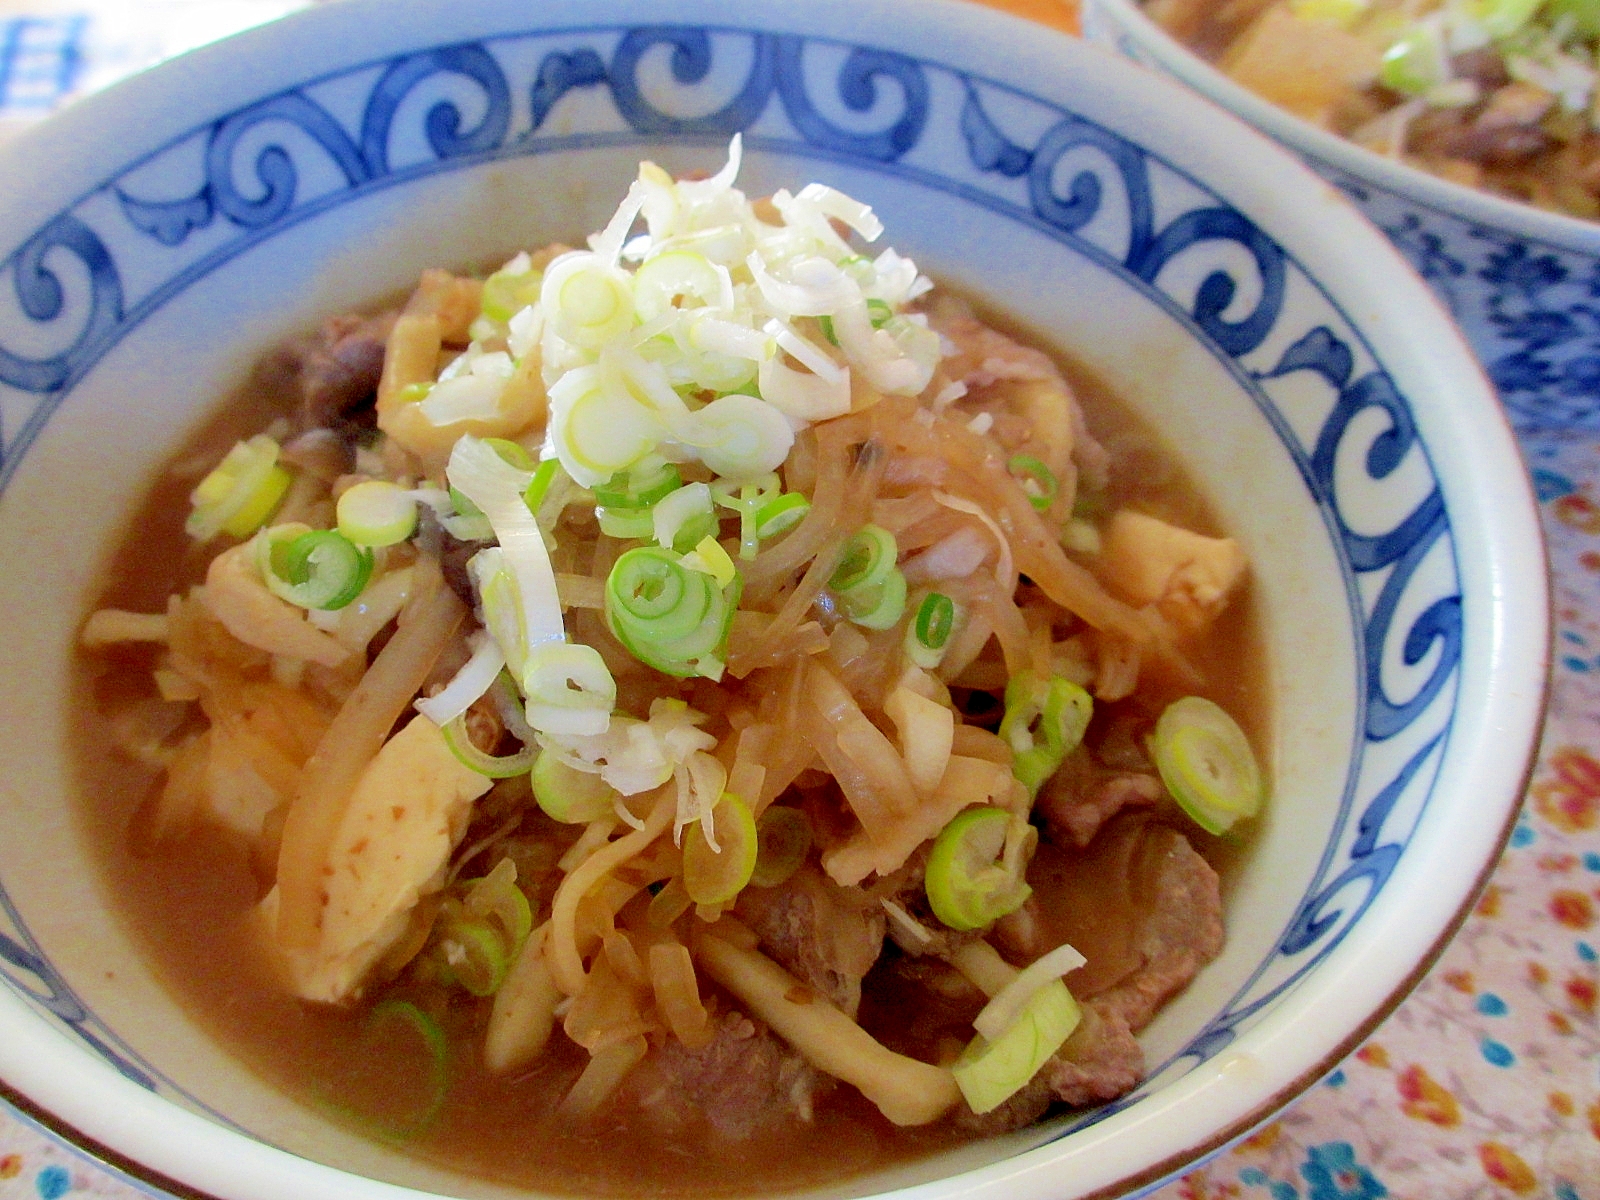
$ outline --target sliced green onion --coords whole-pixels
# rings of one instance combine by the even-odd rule
[[[623,271],[590,252],[576,251],[560,256],[548,266],[541,282],[541,302],[548,321],[559,336],[576,346],[597,350],[632,327],[635,317],[631,278]]]
[[[1044,1064],[1066,1042],[1081,1020],[1081,1009],[1063,982],[1057,979],[1037,990],[1014,1022],[993,1041],[977,1035],[950,1069],[972,1112],[982,1114],[993,1110],[1029,1083]]]
[[[714,537],[706,535],[681,559],[684,566],[710,575],[721,589],[730,587],[738,577],[737,567],[726,551]]]
[[[554,448],[568,474],[582,486],[598,486],[650,455],[669,432],[661,413],[624,387],[609,386],[597,364],[570,369],[548,388],[549,410],[546,444]]]
[[[489,545],[468,560],[468,571],[482,608],[484,625],[502,652],[503,661],[514,677],[520,674],[527,657],[528,631],[518,583],[505,559],[503,548]]]
[[[719,505],[736,511],[740,517],[740,557],[747,560],[753,559],[759,551],[760,540],[758,514],[762,508],[781,496],[781,486],[776,472],[770,472],[760,479],[737,482],[726,479],[717,479],[711,486],[713,499]]]
[[[466,712],[472,704],[499,685],[514,691],[514,682],[506,671],[504,655],[495,639],[480,632],[469,635],[468,642],[472,653],[443,689],[430,696],[415,701],[414,708],[442,728]]]
[[[1399,35],[1384,52],[1378,72],[1379,81],[1391,90],[1410,96],[1422,95],[1445,80],[1447,68],[1439,31],[1432,24],[1414,24]]]
[[[1570,21],[1575,32],[1584,38],[1591,39],[1600,38],[1600,0],[1545,0],[1544,12],[1552,22],[1565,18]]]
[[[370,577],[374,561],[370,550],[357,546],[337,531],[306,529],[303,525],[291,524],[262,531],[256,538],[256,560],[267,587],[277,596],[302,608],[330,611],[344,608],[362,593]]]
[[[565,763],[553,752],[546,750],[539,754],[532,768],[531,779],[533,794],[540,808],[554,820],[567,824],[585,824],[611,815],[620,794],[603,780],[600,775],[581,771]]]
[[[565,629],[554,573],[542,530],[523,498],[533,476],[506,462],[494,448],[467,434],[454,443],[446,470],[447,479],[484,511],[499,545],[479,551],[468,564],[478,588],[491,634],[496,638],[515,677],[525,684],[531,647],[563,642]]]
[[[452,536],[462,541],[493,541],[495,536],[492,524],[475,503],[456,487],[452,485],[446,488],[454,514],[443,522]]]
[[[406,1061],[406,1055],[416,1053],[422,1058],[421,1078],[417,1087],[392,1089],[389,1098],[395,1101],[396,1111],[383,1113],[384,1134],[399,1138],[409,1137],[423,1131],[436,1120],[443,1108],[448,1088],[448,1042],[438,1023],[412,1002],[391,997],[378,1002],[367,1015],[361,1033],[362,1044],[387,1061]]]
[[[720,679],[726,642],[737,600],[738,580],[729,588],[720,588],[711,574],[685,566],[681,556],[658,546],[632,548],[619,557],[607,579],[604,608],[609,628],[631,655],[660,671],[682,677],[697,675]]]
[[[388,481],[375,479],[361,482],[346,490],[339,498],[336,508],[338,530],[354,544],[370,547],[390,546],[405,541],[415,531],[417,520],[417,503],[410,491]]]
[[[858,531],[849,541],[839,564],[829,580],[828,587],[838,593],[845,593],[860,588],[869,588],[883,582],[894,568],[898,557],[898,550],[893,534],[880,526],[868,524]]]
[[[445,976],[477,997],[492,996],[505,980],[511,961],[502,938],[493,930],[478,922],[456,921],[437,925],[435,931]]]
[[[950,596],[939,592],[930,592],[923,596],[906,631],[905,649],[908,656],[917,666],[930,671],[937,667],[943,658],[956,625],[958,616],[957,606]]]
[[[396,403],[403,405],[419,403],[427,398],[431,393],[435,385],[432,381],[421,381],[404,386],[397,395]]]
[[[1008,682],[1005,699],[1006,709],[998,733],[1013,749],[1013,773],[1034,794],[1081,742],[1093,710],[1093,700],[1080,685],[1060,675],[1044,682],[1030,672],[1021,672]]]
[[[530,511],[537,516],[561,468],[558,459],[551,458],[540,461],[533,471],[533,477],[524,492],[523,498]]]
[[[684,299],[692,300],[698,305],[715,305],[722,301],[725,275],[704,254],[678,249],[654,255],[642,264],[633,276],[633,297],[635,310],[642,322],[650,322],[681,306]],[[728,289],[731,300],[731,281]]]
[[[907,595],[907,583],[903,574],[898,568],[891,567],[889,573],[881,581],[839,593],[837,597],[840,610],[851,621],[866,628],[877,630],[888,629],[897,623],[905,611]]]
[[[491,274],[484,282],[480,304],[482,315],[499,324],[504,324],[519,311],[537,302],[539,298],[543,277],[543,272],[529,269],[517,270],[504,268]]]
[[[1369,9],[1369,0],[1290,0],[1289,8],[1294,15],[1303,19],[1329,21],[1349,30]]]
[[[717,533],[718,523],[710,489],[707,484],[698,482],[683,486],[655,503],[651,510],[652,534],[658,545],[686,554],[703,539]]]
[[[475,745],[469,735],[464,714],[456,717],[440,728],[450,750],[461,763],[473,771],[491,778],[510,778],[527,772],[532,768],[537,751],[535,747],[524,745],[511,754],[498,756],[485,752]]]
[[[813,843],[813,834],[810,822],[803,810],[787,805],[772,805],[763,812],[757,823],[757,858],[749,882],[751,886],[766,888],[777,887],[793,876],[805,862]]]
[[[435,976],[445,982],[459,985],[477,997],[491,996],[500,989],[532,929],[532,911],[526,896],[516,884],[517,869],[511,860],[503,857],[488,874],[478,879],[459,881],[444,898],[431,932],[424,960]]]
[[[789,492],[776,497],[757,510],[755,514],[755,533],[757,538],[764,541],[787,531],[800,523],[809,511],[810,503],[801,493]]]
[[[191,512],[186,522],[186,533],[203,542],[221,532],[240,539],[255,533],[277,508],[292,481],[290,472],[278,463],[280,447],[272,437],[262,434],[235,444],[216,467],[197,486],[190,495]]]
[[[1262,780],[1253,751],[1240,726],[1219,706],[1203,697],[1189,696],[1171,703],[1158,719],[1153,738],[1153,756],[1164,784],[1185,812],[1210,834],[1223,834],[1237,821],[1257,815],[1263,800]]]
[[[634,509],[649,508],[684,485],[677,465],[652,455],[593,488],[596,503],[603,506]]]
[[[520,444],[509,439],[497,437],[486,437],[481,439],[484,445],[491,447],[505,463],[521,471],[535,471],[536,464],[528,450]]]
[[[530,648],[522,668],[521,689],[526,699],[527,722],[536,730],[557,736],[594,735],[605,732],[616,701],[616,684],[598,651],[592,646],[562,642],[546,642]]]
[[[871,323],[874,328],[882,328],[895,314],[894,308],[885,301],[875,298],[867,298],[866,303],[866,308]]]
[[[1538,13],[1544,0],[1478,0],[1467,7],[1491,39],[1504,39],[1519,31]]]
[[[526,896],[516,883],[517,873],[515,865],[509,858],[502,858],[488,874],[480,878],[464,882],[466,890],[462,900],[462,909],[468,916],[481,921],[497,931],[504,942],[510,959],[514,960],[532,931],[532,909]]]
[[[493,526],[480,507],[452,483],[446,488],[459,522],[451,532],[461,540],[490,541],[496,536]],[[483,445],[492,449],[502,462],[522,472],[534,471],[535,465],[530,455],[524,447],[506,438],[480,438]]]
[[[794,439],[794,428],[783,413],[760,397],[733,392],[719,396],[690,416],[675,433],[680,440],[693,446],[700,460],[718,475],[734,478],[747,478],[773,472],[786,461]]]
[[[1055,475],[1045,463],[1032,455],[1016,454],[1008,462],[1008,471],[1017,477],[1032,506],[1040,512],[1048,511],[1054,502],[1059,490],[1059,485]]]
[[[1024,877],[1025,867],[1017,853],[1006,854],[1008,841],[1025,837],[1012,829],[1013,815],[1001,808],[986,805],[966,808],[948,823],[935,840],[926,868],[925,889],[935,916],[949,928],[964,931],[982,928],[1019,908],[1032,892]]]
[[[683,836],[683,883],[691,899],[700,904],[721,904],[733,899],[750,881],[758,859],[758,829],[748,807],[741,798],[730,792],[723,792],[711,813],[715,845],[707,837],[703,821],[693,821],[685,828]]]
[[[601,531],[608,536],[622,540],[650,540],[654,532],[654,523],[651,509],[597,507],[595,511]]]
[[[989,1001],[972,1021],[977,1033],[996,1041],[1015,1023],[1035,993],[1052,981],[1061,982],[1065,976],[1087,964],[1085,956],[1069,944],[1063,944],[1037,958],[990,997]]]

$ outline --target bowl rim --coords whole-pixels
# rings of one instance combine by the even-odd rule
[[[1486,857],[1482,876],[1474,883],[1470,891],[1413,970],[1400,980],[1381,1003],[1371,1006],[1365,1022],[1292,1081],[1278,1090],[1274,1095],[1255,1105],[1252,1110],[1220,1133],[1213,1133],[1204,1141],[1170,1158],[1145,1168],[1140,1175],[1127,1177],[1113,1186],[1090,1194],[1107,1196],[1120,1193],[1130,1184],[1140,1187],[1166,1177],[1175,1170],[1222,1147],[1272,1115],[1284,1103],[1301,1092],[1340,1060],[1397,1006],[1434,958],[1443,951],[1454,931],[1471,911],[1473,897],[1493,867],[1498,854]],[[338,1169],[308,1162],[247,1138],[249,1150],[266,1152],[299,1164],[298,1169],[324,1174],[334,1181],[355,1179],[364,1187],[387,1189],[383,1194],[388,1195],[415,1197],[422,1193],[346,1174]],[[1269,153],[1286,167],[1292,166],[1297,176],[1311,182],[1312,176],[1278,147],[1272,146],[1261,134],[1233,118],[1229,118],[1238,134],[1246,136],[1254,148],[1252,155]],[[175,1113],[180,1113],[196,1123],[192,1128],[203,1129],[233,1137],[237,1136],[232,1131],[177,1108],[135,1087],[130,1094],[141,1097]],[[994,1179],[1017,1160],[1013,1159],[1001,1161],[959,1177],[975,1185],[980,1174],[992,1187]],[[288,18],[289,21],[307,21],[316,12],[330,13],[377,7],[371,0],[365,4],[355,1],[321,10],[313,10]],[[940,0],[950,12],[966,11],[971,19],[986,20],[990,17],[1012,22],[1019,19],[996,13],[971,18],[975,9],[971,5],[950,0]],[[951,1180],[942,1180],[937,1183],[911,1189],[906,1195],[932,1195],[935,1190],[948,1187]],[[1161,81],[1155,90],[1164,92],[1172,100],[1185,95],[1177,85],[1167,81]],[[95,1061],[84,1064],[98,1069],[106,1078],[127,1085],[111,1068]],[[1505,824],[1498,834],[1497,846],[1502,846],[1517,815],[1514,805]],[[1037,1165],[1041,1155],[1048,1156],[1051,1149],[1046,1145],[1024,1153],[1032,1164]],[[1368,229],[1346,205],[1339,215],[1339,220],[1359,223],[1363,230]],[[378,47],[366,50],[366,61],[380,59],[387,51]],[[1527,758],[1523,765],[1524,778],[1534,765],[1533,747],[1530,743]],[[1510,441],[1510,430],[1502,421],[1502,428],[1492,435]],[[1036,1179],[1038,1172],[1029,1169],[1030,1187],[1037,1187]],[[1063,44],[1070,44],[1070,40],[1051,31],[1050,37],[1060,38]],[[154,1168],[141,1168],[140,1175],[146,1171],[159,1176],[161,1172]],[[1420,282],[1413,280],[1419,295],[1426,295]],[[0,1002],[0,1020],[4,1019],[6,1005]],[[60,1123],[72,1128],[72,1122],[62,1117]],[[12,996],[0,994],[0,1001],[10,1001]],[[87,1140],[100,1141],[99,1135],[90,1135]],[[1404,264],[1394,252],[1393,261],[1398,264]],[[486,29],[480,35],[486,38],[493,34]],[[1375,233],[1370,233],[1376,244],[1388,245],[1379,242]],[[148,1113],[140,1113],[135,1119],[145,1119]],[[377,1194],[362,1190],[361,1196]],[[1490,430],[1481,435],[1486,439],[1490,437]],[[1434,304],[1433,311],[1442,314],[1441,310]],[[207,51],[201,50],[196,55],[205,55]],[[247,33],[239,36],[246,38],[253,35]],[[1034,28],[1030,26],[1030,37]]]
[[[1306,157],[1335,168],[1358,181],[1372,183],[1415,204],[1475,225],[1505,231],[1526,240],[1592,256],[1600,255],[1600,218],[1593,221],[1549,210],[1447,180],[1354,143],[1293,114],[1239,84],[1181,42],[1147,15],[1137,0],[1083,0],[1085,37],[1114,44],[1128,36],[1163,69],[1212,101],[1246,120]],[[1108,29],[1101,13],[1111,14]]]

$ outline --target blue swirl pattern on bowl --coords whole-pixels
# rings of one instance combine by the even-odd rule
[[[743,130],[747,146],[868,168],[980,205],[1111,272],[1188,327],[1252,397],[1298,468],[1344,572],[1351,628],[1360,654],[1358,724],[1338,815],[1314,876],[1274,949],[1198,1035],[1151,1075],[1178,1075],[1217,1054],[1346,935],[1389,879],[1425,806],[1452,722],[1462,646],[1461,597],[1450,521],[1407,403],[1347,318],[1307,271],[1238,209],[1166,161],[1085,117],[1001,83],[883,48],[731,28],[645,27],[511,36],[434,48],[303,83],[201,126],[120,172],[42,225],[0,263],[0,286],[14,293],[22,325],[0,325],[0,381],[31,400],[0,450],[0,489],[10,481],[40,430],[108,351],[171,298],[261,241],[375,190],[499,158],[676,140],[714,145]],[[172,1087],[98,1022],[50,965],[0,888],[0,973],[9,985],[144,1087]],[[697,113],[657,80],[643,87],[640,64],[666,60],[674,86],[686,92],[729,58],[749,67],[717,109]],[[1425,472],[1423,499],[1396,504],[1385,488],[1403,461]],[[1175,266],[1222,246],[1248,267],[1202,267],[1190,284]],[[23,352],[61,327],[76,331],[46,353]],[[825,114],[830,105],[874,120],[845,124]],[[76,290],[60,269],[63,254],[80,265]],[[582,116],[550,133],[554,112]],[[577,95],[611,102],[569,107]]]
[[[1309,156],[1308,164],[1347,194],[1397,246],[1448,307],[1482,361],[1513,422],[1521,429],[1560,427],[1600,430],[1600,253],[1589,254],[1499,228],[1476,223],[1431,207]]]

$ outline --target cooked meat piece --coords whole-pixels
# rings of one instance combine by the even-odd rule
[[[853,1017],[859,1009],[862,979],[878,959],[884,938],[886,919],[881,904],[861,889],[839,887],[817,869],[807,866],[777,888],[747,888],[740,896],[737,912],[760,938],[764,950],[777,962]]]
[[[1054,1096],[1068,1105],[1081,1106],[1108,1101],[1129,1092],[1143,1077],[1145,1066],[1144,1054],[1128,1025],[1119,1012],[1099,999],[1081,1003],[1082,1022],[1040,1074],[1047,1076]]]
[[[953,1123],[960,1129],[975,1136],[986,1137],[1017,1130],[1032,1124],[1045,1114],[1055,1098],[1050,1079],[1054,1059],[1046,1064],[1026,1085],[996,1108],[982,1114],[974,1114],[964,1102],[954,1110]]]
[[[1086,957],[1086,964],[1066,977],[1068,985],[1079,999],[1100,1000],[1137,1032],[1151,1017],[1160,1003],[1190,981],[1202,966],[1219,953],[1224,939],[1219,876],[1178,830],[1140,810],[1126,811],[1110,821],[1087,847],[1073,848],[1058,841],[1041,841],[1030,869],[1049,945],[1071,944]]]
[[[820,1081],[814,1070],[770,1032],[741,1013],[729,1011],[718,1022],[713,1039],[702,1049],[692,1051],[675,1038],[669,1038],[655,1056],[655,1071],[662,1080],[662,1089],[647,1097],[646,1104],[670,1104],[686,1098],[722,1137],[744,1139],[759,1127],[782,1119],[810,1119],[811,1099]]]
[[[1476,83],[1485,93],[1499,88],[1511,81],[1502,54],[1494,47],[1484,47],[1454,56],[1451,62],[1452,73],[1455,77],[1469,79]]]
[[[961,944],[983,936],[983,930],[956,931],[947,927],[934,915],[926,894],[925,875],[928,847],[919,847],[898,871],[877,881],[868,891],[882,910],[884,900],[892,903],[910,919],[909,923],[884,910],[887,920],[887,935],[901,951],[913,957],[924,955],[946,958]]]
[[[1131,1030],[1143,1028],[1164,1001],[1187,985],[1204,965],[1220,954],[1224,936],[1219,876],[1182,834],[1164,826],[1150,825],[1133,864],[1138,886],[1146,898],[1135,932],[1133,949],[1142,964],[1097,999],[1107,1013],[1120,1015]]]
[[[1407,145],[1412,155],[1429,159],[1461,159],[1497,166],[1509,165],[1526,160],[1549,148],[1551,140],[1539,127],[1514,124],[1484,125],[1471,117],[1471,110],[1440,110],[1426,110],[1409,127]]]
[[[311,476],[329,488],[342,476],[352,471],[355,457],[349,444],[331,429],[317,427],[298,434],[282,446],[280,461],[300,473]]]
[[[464,541],[453,536],[440,525],[432,509],[424,505],[419,507],[419,526],[417,540],[420,549],[437,557],[445,583],[469,606],[477,606],[478,598],[466,564],[486,544],[478,541]]]
[[[1160,800],[1164,790],[1157,776],[1144,772],[1108,771],[1092,761],[1087,753],[1074,754],[1041,788],[1034,810],[1043,818],[1052,837],[1058,842],[1081,847],[1088,845],[1106,822],[1125,809],[1151,807]]]
[[[1008,447],[1014,451],[1023,449],[1045,461],[1068,491],[1074,466],[1088,487],[1098,490],[1106,484],[1109,454],[1089,433],[1079,404],[1054,362],[1045,353],[1022,344],[981,322],[964,302],[942,295],[929,310],[929,323],[954,350],[940,365],[941,374],[966,386],[970,395],[959,403],[975,412],[989,412],[996,420],[996,437],[1008,432],[1001,414],[1027,418],[1014,424],[1024,441]]]
[[[300,424],[302,428],[332,428],[345,437],[375,426],[374,398],[382,371],[386,341],[396,316],[393,311],[370,316],[346,313],[327,319],[316,335],[288,343],[280,350],[281,367],[295,384],[300,401]]]

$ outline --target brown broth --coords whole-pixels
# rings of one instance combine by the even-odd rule
[[[407,1128],[406,1098],[418,1095],[424,1067],[416,1057],[374,1055],[360,1012],[315,1007],[292,998],[274,982],[249,932],[247,918],[261,891],[248,851],[238,839],[206,827],[152,848],[140,835],[139,812],[160,785],[154,771],[134,767],[108,747],[106,709],[149,691],[150,652],[134,650],[79,660],[76,736],[84,827],[113,905],[161,980],[221,1045],[286,1094],[352,1128],[430,1160],[496,1181],[591,1196],[712,1196],[819,1186],[930,1153],[967,1138],[948,1121],[917,1129],[896,1129],[851,1087],[838,1084],[819,1097],[812,1123],[789,1119],[740,1142],[720,1137],[695,1113],[649,1108],[614,1111],[591,1127],[572,1129],[553,1106],[584,1065],[584,1053],[558,1036],[539,1064],[503,1078],[476,1061],[488,1004],[463,995],[444,1005],[435,993],[415,995],[452,1037],[449,1098],[437,1120],[422,1129]],[[131,521],[110,561],[97,603],[151,611],[161,608],[169,591],[197,580],[203,568],[182,530],[189,488],[234,438],[263,428],[280,402],[257,382],[213,419],[178,460],[192,467],[164,476]],[[1117,495],[1194,528],[1216,531],[1205,504],[1161,446],[1102,387],[1069,365],[1069,373],[1094,427],[1133,481]],[[1234,713],[1262,745],[1265,670],[1247,588],[1196,660],[1211,696]],[[933,1013],[921,1034],[894,1015],[897,982],[874,976],[867,983],[863,1020],[900,1048],[930,1056],[949,1043],[950,1020]],[[1197,846],[1224,869],[1235,848],[1195,832]]]

